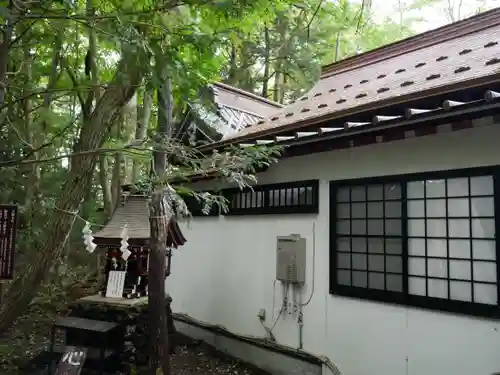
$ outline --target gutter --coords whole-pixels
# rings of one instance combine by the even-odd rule
[[[329,133],[318,136],[314,136],[306,139],[301,139],[290,141],[288,145],[292,146],[301,145],[314,142],[341,138],[348,136],[370,133],[378,131],[410,126],[425,122],[438,122],[443,123],[443,120],[460,116],[471,115],[471,118],[479,118],[485,116],[485,113],[500,108],[500,102],[492,103],[481,102],[483,103],[472,102],[472,103],[461,106],[461,108],[453,111],[448,110],[432,111],[436,114],[429,116],[420,116],[417,118],[404,121],[398,121],[391,124],[383,124],[376,126],[371,125],[355,128],[351,131],[334,134]]]
[[[328,112],[320,114],[316,117],[310,117],[305,119],[275,127],[267,128],[251,133],[245,133],[239,136],[238,133],[233,137],[200,147],[200,151],[204,152],[221,147],[240,143],[249,142],[279,135],[280,133],[300,130],[306,130],[313,125],[318,125],[355,115],[380,109],[384,107],[408,103],[434,96],[450,94],[459,90],[477,89],[498,83],[499,77],[499,73],[491,75],[459,82],[446,86],[442,86],[422,91],[409,93],[395,98],[391,97],[384,100],[367,103],[363,105],[338,111]],[[418,122],[426,121],[434,117],[427,115],[419,115],[418,119],[398,122],[398,124],[405,124],[409,121]],[[482,99],[465,104],[465,106],[472,105],[474,107],[479,106],[488,100]],[[369,124],[363,132],[370,132],[378,128]],[[453,106],[453,109],[447,110],[448,116],[456,112],[460,109]],[[335,133],[342,136],[353,134],[350,132],[343,131]],[[496,101],[496,97],[490,99]],[[434,109],[432,112],[438,111],[438,109]],[[485,87],[485,92],[489,91]]]
[[[336,139],[340,138],[394,128],[407,126],[425,122],[440,120],[461,115],[465,115],[483,112],[494,109],[499,108],[500,104],[496,97],[491,100],[480,100],[467,103],[448,109],[436,109],[424,114],[413,116],[409,119],[403,119],[389,123],[383,122],[378,125],[371,124],[322,134],[319,133],[314,135],[283,142],[273,142],[273,144],[280,146],[287,146],[298,145],[332,139]],[[269,135],[260,132],[237,138],[229,139],[200,147],[200,152],[206,152],[221,147],[244,142],[250,142],[259,138],[264,138]],[[285,131],[291,131],[305,125],[302,121],[289,127],[281,128],[272,128],[266,133],[277,133]],[[315,124],[324,122],[328,120],[320,117],[315,119],[310,119],[310,122],[304,121],[309,126]],[[302,130],[307,132],[307,128]]]

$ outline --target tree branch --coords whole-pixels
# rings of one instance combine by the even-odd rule
[[[64,58],[65,65],[66,65],[65,69],[68,75],[73,83],[74,87],[76,90],[76,94],[82,109],[82,111],[84,111],[86,107],[86,103],[81,93],[79,83],[72,69],[68,65],[66,60]]]

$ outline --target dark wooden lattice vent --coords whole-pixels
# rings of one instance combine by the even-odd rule
[[[17,225],[17,214],[18,210],[16,205],[0,205],[0,280],[9,280],[13,279],[15,243],[15,237]]]
[[[225,190],[225,195],[229,202],[229,212],[225,215],[269,214],[285,214],[308,213],[318,213],[318,191],[319,185],[318,180],[308,180],[255,186],[251,189],[247,189],[243,191],[237,188]]]

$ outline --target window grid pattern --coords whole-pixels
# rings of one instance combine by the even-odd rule
[[[337,278],[339,284],[365,288],[403,292],[403,266],[401,234],[402,230],[402,198],[400,185],[394,184],[347,187],[337,190]]]
[[[308,180],[277,184],[259,185],[242,191],[237,188],[225,190],[225,195],[229,203],[229,210],[226,215],[268,214],[318,213],[318,189],[319,185],[318,180]]]
[[[496,261],[494,201],[492,176],[481,176],[433,180],[415,181],[407,183],[408,230],[408,252],[409,294],[494,305],[498,304]]]
[[[500,191],[496,168],[479,169],[422,174],[331,183],[331,280],[330,285],[331,293],[362,298],[399,303],[482,316],[500,316],[499,301],[499,267],[498,260],[499,246],[495,240],[496,226],[495,213],[498,209],[499,200],[495,198]]]

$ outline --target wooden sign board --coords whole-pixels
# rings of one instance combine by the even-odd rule
[[[14,263],[15,241],[17,226],[17,218],[18,210],[17,205],[0,205],[0,280],[12,280],[14,276]]]
[[[124,286],[125,281],[126,271],[110,271],[108,279],[106,292],[105,297],[116,298],[123,298]]]
[[[67,346],[56,369],[55,375],[80,375],[81,371],[82,371],[87,354],[87,349],[79,347],[71,346]]]

